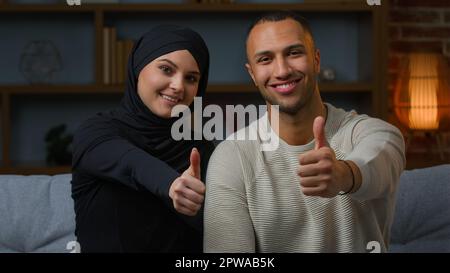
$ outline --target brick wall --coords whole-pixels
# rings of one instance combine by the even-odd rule
[[[399,67],[399,61],[402,55],[409,52],[418,50],[435,52],[444,54],[450,62],[450,0],[389,0],[390,5],[389,18],[389,36],[390,40],[389,51],[389,65],[388,69],[389,75],[389,90],[390,92],[389,109],[392,109],[392,98],[393,90]]]
[[[396,118],[392,108],[393,100],[393,92],[401,58],[404,54],[413,51],[425,51],[441,53],[446,57],[450,65],[450,0],[389,0],[390,7],[388,20],[390,44],[389,45],[389,65],[388,69],[389,75],[389,111],[390,109],[389,121],[402,129],[402,127]],[[450,144],[450,133],[446,131],[443,136],[446,142]],[[426,146],[437,147],[433,143],[426,142]],[[411,147],[412,151],[421,147]],[[446,148],[449,153],[450,145]],[[421,146],[416,143],[412,146]],[[429,148],[425,148],[425,152]]]

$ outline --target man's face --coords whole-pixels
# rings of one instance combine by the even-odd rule
[[[278,105],[281,112],[287,113],[293,115],[297,113],[300,109],[310,101],[316,85],[316,76],[320,70],[320,55],[318,50],[315,50],[311,35],[307,34],[299,23],[291,18],[276,22],[264,22],[256,25],[251,31],[248,37],[247,44],[247,54],[248,62],[246,65],[248,71],[265,100],[271,105]]]

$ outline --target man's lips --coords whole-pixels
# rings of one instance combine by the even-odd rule
[[[301,79],[297,79],[295,80],[283,82],[280,82],[272,84],[270,84],[270,87],[276,92],[285,94],[288,93],[292,92],[300,81],[301,81]]]

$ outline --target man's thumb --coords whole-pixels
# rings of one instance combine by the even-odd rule
[[[315,150],[319,149],[328,145],[327,141],[325,137],[325,121],[323,117],[321,116],[319,116],[314,119],[313,127],[313,131],[315,142]]]
[[[197,178],[198,179],[200,179],[201,172],[200,165],[200,155],[197,149],[198,148],[193,148],[190,155],[190,167],[191,175]]]

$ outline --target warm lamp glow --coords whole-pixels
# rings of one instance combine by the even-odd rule
[[[426,129],[431,130],[439,128],[438,112],[437,109],[438,105],[437,100],[437,88],[438,84],[437,63],[437,58],[430,58],[424,54],[411,55],[410,62],[410,71],[409,92],[411,108],[409,114],[409,128],[414,129]]]
[[[437,130],[449,125],[450,113],[449,76],[450,78],[448,67],[444,59],[439,54],[423,53],[413,53],[406,57],[402,64],[400,77],[397,83],[394,101],[396,114],[401,122],[410,129],[415,130]]]

